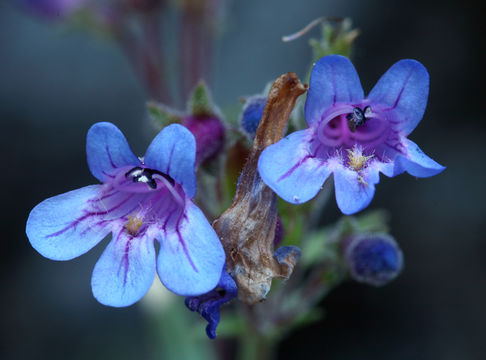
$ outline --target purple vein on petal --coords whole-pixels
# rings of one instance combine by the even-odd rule
[[[116,176],[106,173],[103,169],[102,174],[110,178],[114,179],[115,177]]]
[[[63,229],[51,234],[46,236],[46,238],[48,238],[58,236],[70,229],[75,227],[81,222],[90,217],[95,216],[105,215],[112,211],[116,210],[118,208],[128,201],[132,196],[133,195],[130,195],[118,204],[110,209],[104,211],[92,212],[88,212],[84,215],[75,220]]]
[[[176,227],[176,232],[178,236],[180,242],[183,248],[185,254],[188,260],[195,272],[198,272],[198,270],[192,260],[189,254],[185,243],[179,229],[179,222]]]
[[[123,267],[124,276],[123,287],[123,291],[125,291],[125,287],[127,279],[127,276],[129,264],[129,257],[130,245],[131,241],[134,237],[128,234],[129,238],[126,243],[125,246],[125,250],[117,271],[118,276]],[[114,246],[116,246],[116,244],[119,240],[124,230],[122,230],[124,229],[120,230],[117,236],[114,240]]]
[[[105,150],[109,159],[110,163],[110,164],[114,169],[118,167],[118,166],[115,165],[111,156],[111,153],[110,153],[108,145],[105,145]]]
[[[175,145],[174,143],[173,145],[170,152],[167,166],[166,174],[170,176],[170,171],[171,163],[174,151]]]
[[[289,170],[278,179],[277,178],[277,182],[279,182],[291,175],[295,170],[310,158],[312,158],[312,156],[310,155],[306,155],[305,157],[300,160]]]
[[[87,201],[91,203],[101,201],[106,199],[118,193],[118,190],[114,190],[111,192],[109,192],[98,198],[90,199]]]
[[[333,91],[333,105],[335,105],[337,99],[335,98],[337,97],[336,84],[335,74],[334,67],[332,64],[328,64],[330,65],[331,75]]]
[[[402,95],[405,88],[413,72],[413,70],[411,70],[407,76],[407,77],[402,87],[392,108],[393,109],[395,109],[397,107]]]
[[[407,76],[405,81],[397,97],[393,106],[388,108],[383,109],[383,111],[385,111],[394,110],[398,105],[401,99],[401,97],[410,78],[412,76],[413,70],[411,70]]]
[[[180,232],[180,224],[183,220],[187,220],[187,216],[185,212],[186,211],[182,211],[177,220],[175,227],[177,235],[181,244],[183,248],[183,250],[190,264],[196,273],[198,271],[188,252],[185,242]],[[179,209],[177,208],[173,210],[172,210],[167,217],[162,227],[162,231],[164,232],[164,236],[166,236],[167,232],[167,231],[166,227],[169,220],[172,216]]]

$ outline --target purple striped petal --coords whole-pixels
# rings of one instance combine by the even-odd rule
[[[86,148],[88,165],[91,172],[100,182],[105,182],[114,176],[118,168],[126,166],[138,166],[141,162],[132,152],[125,137],[119,129],[113,124],[106,122],[101,122],[93,125],[89,130],[87,136],[87,143]]]
[[[359,172],[343,167],[334,171],[334,176],[336,200],[339,208],[344,214],[349,215],[360,211],[367,207],[373,198],[375,191],[375,186],[379,181],[379,171],[370,166]]]
[[[262,153],[259,159],[258,166],[260,175],[265,184],[286,201],[296,204],[306,202],[315,196],[321,188],[324,182],[331,173],[323,160],[312,156],[310,152],[310,145],[308,141],[312,136],[312,129],[296,131],[278,142],[266,148]]]
[[[164,128],[154,139],[148,148],[144,158],[145,165],[150,168],[156,169],[168,175],[182,186],[186,195],[190,198],[194,197],[196,193],[195,158],[196,152],[196,143],[194,137],[188,129],[178,124],[173,124]]]
[[[147,292],[152,284],[155,276],[155,250],[153,240],[146,233],[136,236],[132,235],[123,227],[109,244],[96,264],[92,276],[91,284],[94,297],[102,304],[117,307],[129,306],[141,299]]]
[[[99,221],[98,217],[92,216],[88,210],[90,201],[98,197],[101,191],[102,185],[92,185],[46,199],[35,207],[31,212],[27,221],[26,232],[32,246],[42,255],[53,260],[70,260],[87,252],[109,234],[110,230],[109,223]]]
[[[410,174],[417,177],[430,177],[438,174],[445,170],[445,167],[439,164],[426,155],[415,143],[408,139],[404,139],[404,144],[407,151],[406,156],[398,156],[395,161],[395,172],[406,171]]]
[[[427,71],[423,65],[417,61],[409,59],[405,59],[394,64],[380,79],[371,91],[367,98],[371,101],[372,110],[375,104],[382,112],[393,112],[391,118],[397,119],[398,123],[395,128],[405,136],[411,133],[423,117],[427,103],[429,88],[429,76]]]
[[[193,296],[203,294],[210,291],[218,284],[225,261],[225,256],[223,248],[217,235],[201,211],[191,201],[187,199],[185,212],[175,226],[175,229],[162,230],[160,234],[160,250],[157,262],[157,271],[162,282],[170,291],[183,296]]]
[[[310,125],[321,120],[322,114],[330,107],[337,103],[341,103],[354,104],[361,103],[364,98],[364,94],[359,77],[354,67],[348,58],[338,55],[330,55],[322,58],[317,61],[312,70],[305,108],[305,115],[307,123]]]

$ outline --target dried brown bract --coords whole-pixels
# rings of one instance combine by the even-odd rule
[[[279,77],[274,83],[271,90],[247,161],[240,177],[233,203],[213,224],[224,246],[227,258],[227,270],[237,283],[238,287],[238,296],[241,301],[248,304],[254,304],[263,300],[270,289],[273,278],[287,279],[292,272],[294,267],[300,256],[300,251],[297,247],[291,246],[282,247],[275,252],[273,243],[277,218],[277,199],[275,193],[263,183],[258,172],[258,158],[265,148],[281,139],[287,127],[288,119],[298,97],[307,91],[307,86],[302,84],[294,73],[288,73]]]

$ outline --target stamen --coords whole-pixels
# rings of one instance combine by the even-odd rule
[[[367,156],[363,156],[362,149],[356,145],[351,149],[347,149],[349,162],[348,163],[349,167],[354,170],[359,172],[374,155]]]
[[[159,180],[161,180],[177,202],[182,206],[184,206],[184,202],[180,195],[179,194],[175,189],[173,185],[174,185],[174,181],[170,182],[171,181],[167,180],[166,176],[161,176],[163,177],[158,177]],[[156,174],[159,175],[161,174]]]
[[[125,228],[130,235],[135,236],[136,236],[140,228],[144,223],[142,218],[140,218],[135,215],[133,216],[128,216],[128,221],[125,226]]]

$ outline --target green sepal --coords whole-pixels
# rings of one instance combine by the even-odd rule
[[[154,102],[150,100],[147,104],[147,108],[149,112],[149,116],[156,126],[161,129],[173,123],[180,123],[182,120],[182,116],[176,111],[163,104]]]
[[[352,29],[352,22],[348,17],[334,26],[327,22],[322,25],[322,32],[321,39],[310,39],[309,43],[313,50],[313,62],[317,61],[321,57],[332,54],[337,54],[350,57],[353,43],[359,34],[359,29]]]
[[[205,83],[201,80],[194,88],[190,97],[189,104],[189,113],[193,115],[200,116],[209,116],[214,114],[212,107],[212,103],[210,94],[208,88]]]
[[[302,251],[302,255],[300,262],[303,266],[308,267],[318,263],[321,263],[326,261],[335,262],[340,258],[340,248],[342,241],[354,235],[370,233],[385,233],[389,232],[389,214],[383,210],[370,211],[358,216],[344,216],[334,225],[328,226],[313,232],[309,234],[301,245]]]

